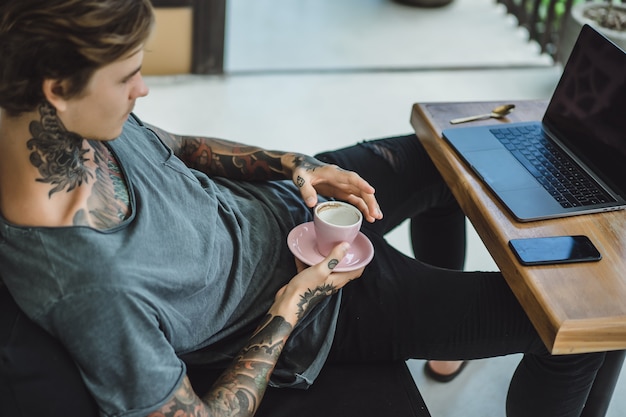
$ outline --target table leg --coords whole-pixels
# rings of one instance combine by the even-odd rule
[[[624,362],[626,354],[626,350],[616,351],[607,352],[604,363],[599,370],[582,413],[580,417],[601,417],[605,416]]]

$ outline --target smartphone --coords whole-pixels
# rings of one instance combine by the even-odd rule
[[[582,262],[599,261],[602,257],[599,252],[588,237],[583,235],[576,235],[572,236],[560,236],[516,239],[510,239],[509,245],[522,265],[539,265]]]

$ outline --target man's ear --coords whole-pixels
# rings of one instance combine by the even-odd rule
[[[65,82],[61,80],[51,79],[44,79],[42,89],[43,87],[43,93],[46,99],[56,110],[61,112],[65,110],[67,106],[67,101],[65,98],[66,87]]]

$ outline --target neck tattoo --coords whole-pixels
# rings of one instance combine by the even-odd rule
[[[56,110],[49,102],[43,102],[39,108],[41,118],[40,122],[32,121],[29,126],[29,131],[33,137],[27,142],[28,149],[32,151],[30,155],[30,163],[37,168],[41,177],[36,179],[39,182],[47,183],[55,186],[48,192],[49,197],[56,192],[64,190],[69,192],[82,184],[87,182],[92,175],[85,166],[87,159],[83,156],[89,151],[82,148],[83,138],[77,134],[67,130],[56,114]]]

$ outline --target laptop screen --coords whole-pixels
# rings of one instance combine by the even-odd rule
[[[585,163],[607,183],[615,188],[622,196],[626,196],[626,53],[586,24],[582,30],[562,74],[543,119],[544,124]]]

